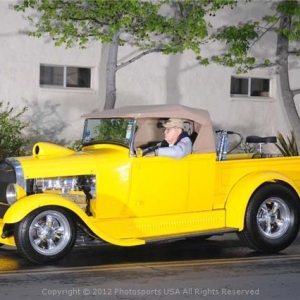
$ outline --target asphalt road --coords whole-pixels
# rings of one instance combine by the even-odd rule
[[[193,240],[184,240],[168,243],[126,248],[97,244],[77,247],[64,259],[54,265],[42,266],[32,265],[21,257],[15,248],[0,247],[0,288],[2,300],[25,299],[31,300],[44,299],[148,299],[259,299],[300,299],[300,237],[286,250],[275,255],[264,255],[252,251],[242,246],[235,234],[230,234],[219,237],[213,237],[205,241]]]

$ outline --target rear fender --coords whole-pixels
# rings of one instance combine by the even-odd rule
[[[281,181],[292,187],[296,192],[297,190],[295,183],[290,179],[281,173],[271,172],[257,172],[249,174],[237,182],[231,190],[227,198],[225,206],[226,216],[226,227],[238,228],[241,232],[244,228],[244,223],[247,206],[253,193],[263,184],[267,182],[275,183]]]

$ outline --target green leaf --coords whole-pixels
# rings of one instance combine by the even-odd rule
[[[227,6],[234,6],[237,1],[229,0],[219,0],[213,1],[203,0],[199,1],[185,0],[178,1],[168,0],[143,1],[137,0],[120,0],[116,1],[106,0],[85,0],[77,1],[71,0],[67,1],[59,0],[26,0],[19,3],[14,10],[28,12],[28,19],[35,29],[31,32],[31,36],[39,37],[44,34],[49,35],[55,39],[55,45],[60,46],[64,43],[67,48],[77,45],[83,48],[88,42],[95,39],[105,43],[110,43],[115,34],[121,32],[122,45],[128,44],[143,49],[155,48],[166,49],[163,53],[180,53],[188,49],[193,51],[196,55],[200,53],[200,47],[208,36],[208,25],[205,19],[206,14],[211,11],[216,11]],[[36,12],[31,14],[33,8]]]
[[[277,138],[279,143],[274,144],[276,145],[276,146],[283,156],[298,156],[299,154],[296,141],[295,135],[293,131],[290,132],[291,136],[284,137],[280,132],[278,133]]]
[[[0,129],[1,127],[0,136],[0,160],[6,159],[6,157],[23,155],[25,152],[25,148],[28,144],[28,140],[23,133],[24,129],[28,128],[29,124],[23,120],[22,121],[23,115],[27,110],[27,107],[24,107],[20,112],[15,112],[13,107],[10,107],[10,103],[7,103],[5,108],[3,102],[0,102]]]

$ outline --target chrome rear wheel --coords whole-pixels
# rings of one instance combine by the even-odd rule
[[[294,241],[298,234],[300,222],[300,211],[299,198],[295,192],[290,188],[284,185],[277,183],[269,183],[262,186],[257,190],[255,191],[248,204],[245,216],[244,230],[238,233],[238,235],[242,242],[247,246],[253,249],[261,252],[270,253],[281,251],[289,246]]]
[[[275,239],[279,238],[284,235],[290,226],[292,221],[292,217],[291,212],[288,205],[283,199],[275,197],[271,197],[273,198],[266,199],[260,206],[258,210],[257,217],[258,228],[260,229],[261,234],[265,236],[266,238]]]

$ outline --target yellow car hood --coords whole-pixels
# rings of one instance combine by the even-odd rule
[[[84,151],[76,152],[72,150],[58,145],[47,143],[38,143],[33,148],[33,155],[29,156],[14,158],[22,165],[23,174],[25,179],[34,178],[40,178],[64,176],[80,175],[95,174],[100,167],[112,163],[121,163],[127,161],[128,164],[129,153],[129,149],[115,145],[99,145],[88,147]]]

